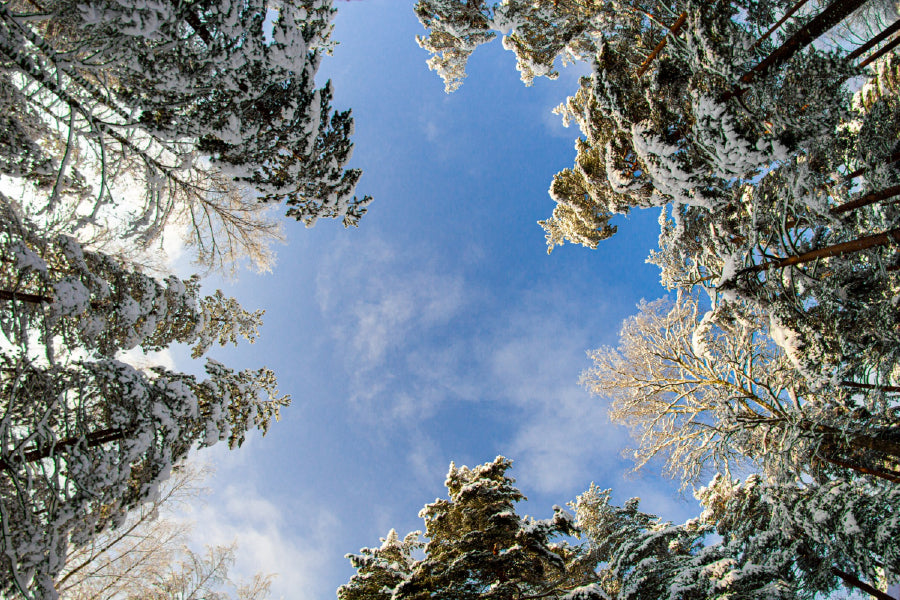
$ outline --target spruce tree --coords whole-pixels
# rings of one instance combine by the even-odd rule
[[[59,353],[84,352],[112,357],[118,353],[139,346],[145,351],[161,350],[176,342],[192,344],[194,358],[201,356],[214,344],[237,343],[239,336],[254,342],[264,311],[246,312],[234,298],[226,298],[220,290],[209,296],[201,297],[199,280],[196,276],[186,279],[170,276],[161,281],[108,254],[87,250],[74,238],[64,235],[44,237],[32,222],[22,219],[5,197],[0,197],[0,248],[5,259],[0,266],[0,326],[12,342],[27,348],[34,332],[40,334],[40,345],[50,359]]]
[[[156,238],[173,215],[195,217],[195,243],[209,248],[217,226],[226,229],[219,236],[241,246],[249,233],[251,250],[259,243],[252,236],[271,236],[271,226],[260,211],[253,212],[240,196],[252,196],[254,202],[284,202],[289,215],[311,226],[320,218],[339,218],[345,226],[356,225],[371,199],[353,197],[361,171],[345,168],[350,158],[353,123],[349,111],[333,111],[331,83],[317,88],[314,78],[323,56],[331,50],[331,2],[239,3],[179,2],[167,3],[48,0],[39,8],[22,1],[0,9],[1,51],[7,58],[4,75],[12,87],[3,103],[20,105],[10,113],[4,133],[10,147],[0,153],[24,187],[33,186],[49,215],[66,207],[79,220],[74,226],[100,225],[105,205],[123,205],[125,184],[142,189],[142,206],[127,230],[144,244]],[[217,222],[211,232],[198,213]],[[64,149],[57,155],[46,151],[52,146]],[[208,257],[215,265],[222,257]]]
[[[0,522],[3,531],[0,567],[0,589],[4,595],[21,594],[28,598],[56,599],[53,583],[63,568],[68,546],[87,545],[97,533],[121,523],[127,511],[152,498],[173,467],[194,450],[226,440],[230,447],[239,447],[250,428],[264,432],[290,399],[278,394],[273,373],[266,369],[236,372],[212,360],[206,362],[207,380],[158,368],[148,375],[114,359],[72,363],[67,366],[46,366],[6,351],[0,357],[0,396],[6,417],[1,425]]]
[[[520,517],[515,510],[515,503],[525,498],[506,473],[512,464],[508,459],[498,456],[494,461],[472,468],[451,466],[446,481],[449,497],[425,506],[420,514],[425,523],[424,558],[412,559],[410,554],[418,545],[417,534],[410,534],[400,543],[395,533],[389,534],[380,549],[363,549],[359,555],[348,555],[358,572],[338,593],[340,599],[391,597],[396,599],[451,598],[462,600],[491,599],[524,600],[528,598],[561,598],[571,591],[593,581],[592,565],[581,549],[555,539],[575,533],[571,515],[555,506],[553,518],[541,520]]]

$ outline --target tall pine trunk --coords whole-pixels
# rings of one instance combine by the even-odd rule
[[[752,47],[753,48],[757,47],[773,33],[788,19],[807,3],[809,0],[799,0],[794,6],[783,15],[781,19],[777,22],[756,41]]]
[[[741,77],[737,85],[731,90],[722,95],[720,101],[725,101],[735,96],[740,96],[746,91],[738,86],[749,84],[759,77],[765,76],[771,70],[779,67],[801,50],[812,43],[817,38],[842,21],[859,7],[865,4],[866,0],[834,0],[828,7],[802,27],[777,49]]]
[[[854,576],[841,570],[836,567],[832,567],[831,572],[842,580],[849,586],[860,590],[870,595],[879,600],[898,600],[866,583]]]
[[[841,385],[852,388],[874,390],[878,390],[888,392],[900,392],[900,386],[883,385],[875,384],[854,382],[845,380],[841,382]]]
[[[59,441],[54,444],[47,446],[35,448],[24,453],[24,462],[29,463],[47,458],[61,451],[65,451],[70,447],[75,445],[84,440],[88,448],[92,448],[110,442],[124,439],[125,435],[125,431],[120,428],[106,428],[90,433],[85,436],[73,436]],[[0,465],[4,468],[12,468],[12,464],[8,461],[4,459],[0,459]]]
[[[860,68],[864,68],[873,62],[894,49],[900,44],[900,37],[896,37],[891,41],[876,52],[871,55],[858,65]]]
[[[831,214],[839,214],[873,204],[882,200],[891,198],[900,194],[900,185],[895,185],[887,188],[878,192],[874,192],[851,201],[846,202],[830,209]]]
[[[854,60],[879,43],[900,29],[900,20],[897,21],[867,42],[858,48],[847,57],[848,60]]]
[[[669,36],[677,34],[677,33],[683,25],[687,17],[687,12],[683,12],[672,26],[664,37],[638,68],[636,75],[639,79],[646,72],[650,65],[657,56],[665,47]]]
[[[801,420],[797,425],[801,430],[820,435],[829,445],[857,450],[865,450],[877,452],[900,461],[900,440],[888,438],[876,434],[886,433],[892,437],[900,435],[900,431],[892,431],[876,430],[872,432],[877,435],[864,434],[853,432],[843,432],[839,429],[830,426]]]
[[[0,300],[14,301],[18,300],[23,302],[35,304],[48,303],[52,302],[51,297],[21,292],[16,292],[8,290],[0,290]]]
[[[900,476],[877,469],[867,467],[829,456],[820,456],[821,459],[836,466],[858,472],[865,475],[869,475],[895,483],[900,483]]]
[[[769,261],[741,269],[738,274],[745,274],[762,272],[770,268],[783,268],[789,266],[802,264],[819,259],[834,257],[857,252],[879,246],[885,246],[893,242],[900,242],[900,227],[883,233],[855,239],[850,241],[832,245],[782,259]]]

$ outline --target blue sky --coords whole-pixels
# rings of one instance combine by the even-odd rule
[[[270,366],[295,402],[266,438],[252,437],[239,452],[215,448],[200,455],[218,466],[207,505],[193,510],[197,542],[240,542],[238,569],[278,571],[274,598],[328,599],[353,573],[343,555],[374,544],[393,527],[402,534],[423,526],[416,514],[424,504],[444,495],[443,480],[450,460],[472,466],[503,454],[516,461],[512,474],[530,500],[519,511],[543,518],[595,482],[614,489],[617,501],[640,495],[646,508],[676,521],[695,515],[695,504],[679,497],[672,482],[657,478],[652,468],[641,477],[625,476],[630,464],[620,454],[628,442],[626,431],[609,425],[603,404],[577,385],[580,372],[590,366],[585,351],[614,342],[621,324],[640,299],[663,296],[656,267],[643,262],[658,238],[657,212],[638,213],[619,223],[621,231],[595,251],[573,246],[560,247],[548,257],[539,220],[550,216],[553,206],[547,191],[553,174],[572,164],[577,129],[565,129],[550,111],[576,89],[578,70],[569,69],[556,81],[539,80],[529,89],[519,81],[514,57],[495,42],[474,53],[463,88],[449,96],[413,38],[424,31],[413,14],[411,1],[369,0],[337,3],[335,38],[341,43],[319,72],[319,82],[334,80],[336,108],[352,107],[356,122],[354,165],[365,170],[357,191],[376,197],[358,229],[345,230],[337,223],[320,221],[312,230],[289,222],[274,273],[258,276],[245,271],[237,282],[207,281],[208,287],[222,286],[249,308],[266,308],[265,326],[256,345],[212,353],[234,367]]]

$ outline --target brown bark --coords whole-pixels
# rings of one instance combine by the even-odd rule
[[[208,30],[195,13],[190,10],[186,11],[185,20],[198,35],[205,44],[210,45],[212,41],[212,36]]]
[[[900,20],[898,20],[867,42],[846,57],[848,61],[854,60],[897,31],[900,30]]]
[[[859,64],[859,68],[864,68],[879,58],[892,50],[900,44],[900,35],[881,48],[875,53]]]
[[[821,458],[826,461],[837,466],[859,472],[860,473],[884,479],[893,483],[900,483],[900,476],[895,475],[878,470],[873,469],[832,457],[822,456]]]
[[[764,34],[755,42],[751,49],[756,48],[781,26],[784,22],[794,14],[808,2],[808,0],[800,0],[776,23]]]
[[[896,599],[872,586],[860,580],[856,577],[839,569],[836,567],[832,567],[831,572],[842,580],[848,585],[864,592],[880,600],[896,600]]]
[[[868,169],[867,167],[863,167],[850,173],[844,177],[844,181],[848,181],[856,177],[865,173]],[[886,159],[885,164],[891,164],[895,162],[900,161],[900,152],[895,152]]]
[[[125,433],[121,428],[108,428],[90,433],[85,436],[75,436],[63,439],[52,445],[25,451],[23,458],[23,462],[28,463],[35,462],[42,459],[47,458],[72,446],[84,440],[88,448],[92,448],[109,442],[124,439]],[[11,468],[11,464],[8,460],[0,459],[0,466],[7,468]]]
[[[0,289],[0,300],[14,301],[16,300],[33,304],[52,303],[52,297],[35,294],[5,290]],[[95,300],[90,302],[91,309],[101,309],[109,304],[108,300],[100,301]]]
[[[900,459],[900,442],[872,435],[850,434],[844,434],[836,428],[820,424],[811,424],[802,422],[797,425],[803,430],[822,435],[827,444],[836,447],[849,447],[855,449],[863,449],[878,452],[896,459]]]
[[[668,35],[675,35],[683,25],[687,17],[687,12],[683,12],[676,21],[663,39],[654,49],[649,56],[645,59],[636,72],[636,76],[639,78],[646,72],[652,62],[667,44]]]
[[[842,381],[843,386],[854,388],[863,389],[881,390],[887,392],[900,392],[900,386],[881,385],[875,384],[861,383],[849,381]]]
[[[746,85],[763,76],[771,70],[780,66],[789,60],[793,55],[813,42],[817,38],[842,21],[855,10],[864,4],[866,0],[834,0],[829,6],[818,15],[803,26],[777,49],[741,77],[737,85],[731,90],[721,96],[720,101],[725,101],[735,96],[742,95],[746,90],[738,87],[742,84]]]
[[[14,301],[16,300],[36,304],[53,302],[52,301],[51,297],[21,292],[17,292],[6,290],[0,290],[0,300]]]
[[[801,264],[819,259],[833,257],[856,252],[875,247],[888,245],[892,242],[900,242],[900,227],[883,233],[864,237],[854,240],[821,248],[797,255],[782,259],[769,261],[743,269],[738,274],[744,274],[761,272],[771,268],[782,268],[793,265]]]
[[[900,185],[892,186],[878,192],[874,192],[861,197],[855,200],[844,203],[832,208],[830,211],[833,214],[839,214],[869,205],[892,197],[900,194]]]

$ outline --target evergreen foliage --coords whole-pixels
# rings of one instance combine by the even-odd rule
[[[226,298],[219,289],[211,296],[199,298],[199,278],[180,279],[170,274],[163,283],[105,253],[87,250],[72,237],[60,235],[53,239],[42,237],[33,223],[22,220],[5,197],[0,197],[0,250],[5,258],[0,269],[0,298],[6,302],[0,321],[4,334],[13,342],[27,348],[32,331],[40,331],[40,344],[50,360],[60,352],[80,351],[109,357],[138,346],[145,351],[161,350],[176,342],[194,345],[193,357],[200,357],[214,344],[237,343],[239,336],[254,342],[264,311],[246,312],[234,298]]]
[[[611,503],[611,491],[592,486],[570,504],[575,517],[555,506],[552,520],[531,521],[517,517],[512,505],[524,497],[505,474],[510,462],[502,457],[473,469],[451,467],[446,483],[451,497],[425,506],[420,514],[427,524],[423,558],[415,556],[424,547],[416,531],[401,540],[392,529],[379,548],[365,548],[357,555],[347,555],[357,572],[348,583],[338,589],[338,600],[352,600],[438,597],[445,598],[532,600],[540,597],[561,600],[616,600],[803,599],[819,598],[844,586],[878,593],[862,580],[878,581],[897,561],[895,544],[890,542],[900,523],[895,513],[897,491],[861,481],[835,479],[822,484],[766,483],[756,474],[742,483],[718,475],[696,494],[704,510],[699,517],[677,525],[641,511],[639,498],[632,498],[620,507]],[[553,537],[570,536],[569,540],[552,543]],[[583,540],[575,546],[571,542],[571,535]]]
[[[240,446],[249,428],[265,431],[289,398],[278,396],[274,375],[268,370],[235,372],[214,360],[206,361],[207,381],[157,368],[149,375],[117,360],[78,361],[66,366],[42,366],[24,357],[2,352],[2,396],[5,418],[0,426],[2,478],[0,513],[4,535],[0,579],[4,595],[18,593],[31,598],[56,598],[53,582],[63,568],[67,545],[82,546],[107,527],[120,525],[127,511],[152,498],[174,464],[186,459],[189,451],[227,440],[230,447]]]
[[[191,344],[194,358],[202,356],[214,344],[236,343],[239,336],[254,340],[263,312],[250,313],[220,292],[200,299],[198,280],[169,276],[164,283],[109,255],[84,249],[74,238],[62,235],[46,237],[4,197],[0,197],[0,245],[4,256],[0,269],[0,325],[5,338],[0,353],[0,514],[0,592],[6,597],[56,599],[55,581],[64,568],[68,547],[84,547],[103,531],[121,526],[128,512],[153,499],[173,467],[186,459],[190,451],[226,441],[231,448],[240,446],[251,428],[264,433],[290,399],[277,393],[275,375],[267,369],[235,371],[210,358],[205,365],[207,380],[157,367],[144,372],[117,360],[123,352],[139,346],[145,351],[164,349],[176,342]]]
[[[224,268],[245,253],[265,269],[268,259],[267,243],[279,234],[260,203],[284,202],[289,216],[311,226],[320,218],[339,218],[345,226],[356,225],[371,199],[352,196],[361,171],[345,168],[352,152],[350,111],[333,111],[331,83],[317,89],[314,79],[323,55],[331,51],[331,1],[307,0],[296,2],[78,2],[50,0],[40,3],[10,2],[0,10],[0,50],[7,59],[0,75],[5,83],[0,102],[4,112],[0,163],[46,204],[42,211],[77,229],[106,226],[101,217],[108,208],[138,203],[124,231],[141,244],[151,243],[173,217],[190,223],[188,236],[209,266]]]
[[[898,573],[892,535],[897,523],[900,444],[896,394],[900,388],[897,257],[900,138],[896,52],[887,41],[897,25],[874,38],[884,5],[842,0],[800,10],[804,3],[774,1],[658,2],[569,0],[482,2],[420,0],[416,12],[432,36],[419,39],[450,92],[460,84],[474,44],[464,34],[478,31],[478,45],[502,35],[504,47],[514,52],[525,84],[537,76],[555,77],[558,63],[574,60],[592,64],[592,73],[556,112],[580,129],[574,166],[555,175],[549,192],[556,204],[552,217],[542,221],[549,250],[568,241],[593,248],[621,230],[616,219],[636,208],[660,208],[660,242],[647,261],[660,266],[662,285],[677,292],[675,301],[641,302],[640,313],[625,322],[618,347],[593,351],[594,368],[584,374],[583,383],[611,402],[611,418],[632,428],[638,446],[632,453],[639,467],[659,456],[687,488],[720,471],[697,495],[706,510],[700,518],[676,527],[640,512],[636,499],[615,508],[606,492],[593,488],[576,502],[577,528],[590,539],[596,581],[572,595],[592,598],[814,598],[846,586],[881,599],[885,573]],[[477,7],[478,20],[447,26],[441,16]],[[760,471],[739,485],[730,478],[749,469]],[[451,64],[439,61],[438,52],[455,57]]]
[[[517,515],[514,504],[525,498],[506,473],[512,462],[501,456],[493,461],[473,468],[451,466],[446,481],[449,497],[425,506],[420,514],[425,523],[424,558],[414,559],[411,552],[422,546],[417,533],[408,535],[401,543],[392,530],[380,549],[363,549],[359,555],[348,555],[358,573],[338,591],[339,600],[355,600],[366,598],[422,599],[436,596],[461,600],[560,597],[591,579],[592,575],[580,550],[556,539],[576,532],[571,516],[559,507],[554,507],[554,516],[543,521]]]
[[[900,136],[891,54],[878,59],[863,90],[854,94],[846,83],[860,72],[845,50],[810,43],[861,2],[838,2],[773,28],[793,3],[763,1],[667,4],[630,2],[595,3],[584,1],[510,2],[481,6],[482,30],[505,33],[504,45],[515,52],[526,82],[534,74],[551,76],[555,60],[580,60],[593,64],[593,73],[558,111],[582,130],[574,166],[557,174],[549,191],[556,204],[552,217],[543,221],[549,249],[568,241],[594,248],[618,230],[614,218],[635,208],[662,207],[660,247],[650,258],[661,267],[664,286],[688,291],[706,289],[716,310],[726,315],[737,310],[725,304],[747,305],[770,320],[767,328],[812,389],[847,381],[894,385],[898,368],[897,277],[891,248],[899,239],[896,203],[886,201],[900,190],[895,155]],[[444,0],[439,3],[446,13],[462,1]],[[436,32],[443,26],[433,18],[422,22]]]

